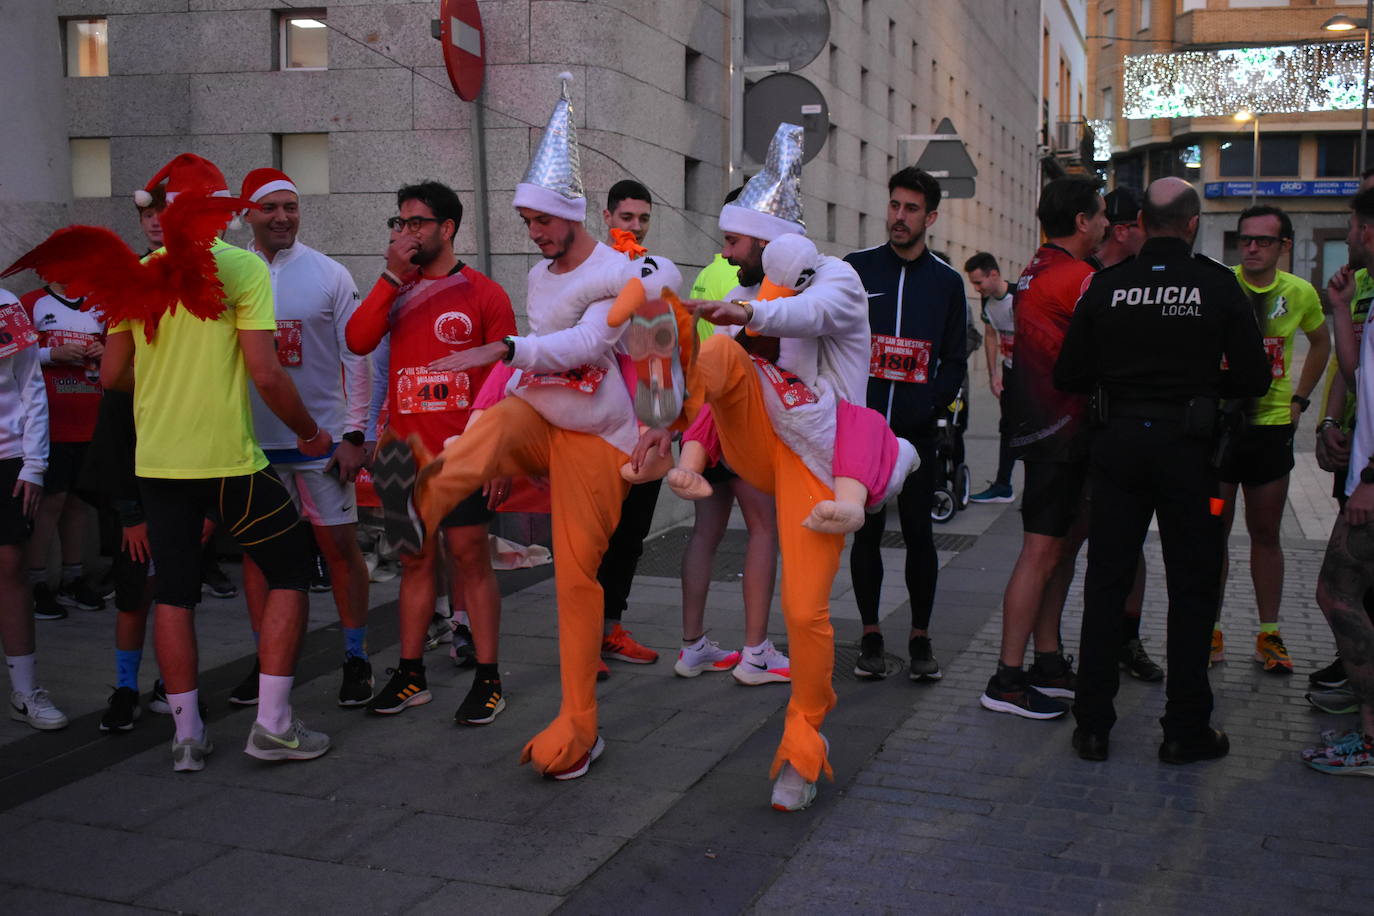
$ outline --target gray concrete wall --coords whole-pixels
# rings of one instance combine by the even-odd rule
[[[63,115],[63,68],[56,4],[50,0],[0,0],[0,111],[0,123],[5,125],[4,155],[0,155],[0,268],[8,264],[52,231],[68,222],[71,193],[68,134]],[[31,274],[3,281],[5,287],[20,293],[36,285]]]

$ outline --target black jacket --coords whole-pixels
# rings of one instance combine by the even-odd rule
[[[1132,400],[1182,404],[1194,397],[1256,397],[1264,394],[1271,382],[1270,365],[1251,306],[1230,269],[1202,255],[1192,255],[1186,242],[1175,237],[1148,238],[1138,256],[1096,273],[1078,303],[1054,369],[1054,383],[1062,390],[1088,394],[1099,382],[1108,394],[1108,403]],[[1229,369],[1222,370],[1223,356]]]
[[[968,310],[962,275],[927,250],[912,261],[901,259],[887,243],[873,248],[850,253],[845,258],[857,271],[869,296],[869,321],[871,334],[893,336],[926,343],[929,347],[929,363],[922,382],[891,381],[870,375],[867,388],[867,406],[884,414],[895,434],[911,439],[930,435],[936,414],[948,406],[954,399],[965,377],[967,366],[967,338]]]

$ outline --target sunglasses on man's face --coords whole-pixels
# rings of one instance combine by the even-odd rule
[[[1281,242],[1281,238],[1276,236],[1238,235],[1238,241],[1239,247],[1244,248],[1252,244],[1260,248],[1267,248],[1277,243]]]

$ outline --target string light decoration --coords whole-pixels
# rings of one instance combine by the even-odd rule
[[[1351,41],[1288,46],[1276,46],[1127,56],[1123,81],[1123,116],[1129,119],[1172,118],[1231,116],[1241,108],[1262,113],[1292,113],[1360,109],[1363,74],[1363,43]]]
[[[1086,121],[1093,133],[1093,158],[1095,162],[1106,162],[1111,160],[1114,125],[1114,121],[1108,117],[1103,119],[1091,119]]]

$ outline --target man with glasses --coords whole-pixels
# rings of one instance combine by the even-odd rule
[[[1225,500],[1224,523],[1228,536],[1234,520],[1236,489],[1243,488],[1246,507],[1246,526],[1251,540],[1250,565],[1260,625],[1254,656],[1267,672],[1291,674],[1294,667],[1279,632],[1278,619],[1285,561],[1279,541],[1280,524],[1287,495],[1290,472],[1294,465],[1293,438],[1301,414],[1326,367],[1331,347],[1319,298],[1311,284],[1277,267],[1281,257],[1292,249],[1293,231],[1290,217],[1277,207],[1259,204],[1240,213],[1237,239],[1242,263],[1234,268],[1242,289],[1251,300],[1271,365],[1272,381],[1268,393],[1247,404],[1234,445],[1219,471],[1221,497]],[[1293,364],[1294,339],[1299,330],[1307,335],[1310,349],[1294,382]],[[1219,599],[1210,657],[1213,664],[1224,659]],[[1223,556],[1222,599],[1230,564]]]
[[[454,191],[436,181],[403,187],[397,193],[398,215],[387,221],[392,234],[382,275],[349,322],[346,331],[348,347],[357,354],[369,354],[390,334],[387,438],[415,436],[433,454],[466,430],[471,406],[489,371],[486,365],[462,371],[433,368],[431,364],[454,353],[502,340],[517,331],[509,297],[500,286],[458,259],[452,247],[464,209]],[[505,706],[497,665],[500,595],[488,552],[487,531],[493,507],[508,495],[509,480],[493,481],[487,493],[480,488],[455,506],[441,521],[447,549],[458,566],[465,604],[472,623],[477,662],[473,686],[453,717],[459,725],[489,724]],[[434,549],[404,558],[399,596],[400,660],[388,684],[367,705],[372,714],[394,714],[431,701],[422,656],[436,598]],[[374,467],[374,477],[381,486],[386,470]]]

